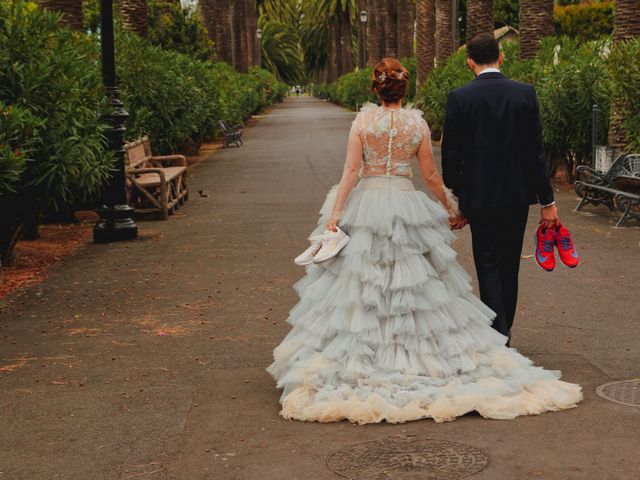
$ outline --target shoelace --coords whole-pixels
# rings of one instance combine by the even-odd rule
[[[570,237],[559,237],[558,241],[562,250],[570,250],[572,247],[572,241]]]
[[[545,238],[542,243],[542,251],[545,252],[552,252],[553,250],[554,244],[554,240],[550,240]]]

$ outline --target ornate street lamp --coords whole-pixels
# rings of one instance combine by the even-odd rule
[[[359,67],[363,69],[366,65],[367,58],[366,45],[366,26],[368,19],[368,13],[365,9],[360,12],[360,28],[358,29],[359,45],[359,60]]]
[[[132,218],[133,208],[127,205],[125,177],[124,150],[123,146],[124,142],[125,123],[128,117],[119,98],[119,92],[116,83],[114,48],[113,11],[113,0],[100,0],[101,27],[102,73],[107,96],[109,100],[108,112],[104,114],[103,118],[110,127],[106,132],[107,146],[114,153],[116,161],[116,168],[108,182],[102,196],[102,206],[97,209],[100,219],[94,227],[94,242],[101,243],[132,239],[137,238],[137,227]]]
[[[256,31],[257,47],[257,52],[256,56],[257,60],[257,66],[261,68],[262,58],[262,50],[261,43],[262,35],[262,31],[259,27]]]

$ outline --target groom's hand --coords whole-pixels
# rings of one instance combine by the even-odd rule
[[[452,218],[449,219],[449,224],[451,229],[454,230],[458,230],[463,228],[468,224],[468,220],[466,218],[463,214],[461,214],[456,217]]]
[[[546,207],[542,207],[541,212],[541,217],[540,224],[546,228],[552,228],[558,225],[560,222],[558,215],[558,211],[556,205],[554,204]]]

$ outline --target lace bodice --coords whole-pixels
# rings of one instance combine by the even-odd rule
[[[363,160],[360,177],[375,176],[402,176],[413,177],[410,162],[415,156],[422,139],[431,134],[420,110],[411,108],[394,109],[367,103],[360,110],[353,122],[352,128],[360,137],[363,147]]]

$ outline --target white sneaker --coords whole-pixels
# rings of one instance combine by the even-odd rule
[[[322,244],[318,252],[314,255],[313,260],[314,263],[319,263],[329,259],[338,254],[340,250],[346,246],[350,239],[351,238],[338,227],[336,227],[338,231],[325,230],[322,236]]]
[[[294,263],[298,265],[303,266],[313,263],[314,256],[320,249],[322,245],[322,235],[310,238],[311,245],[302,253],[294,259]]]

